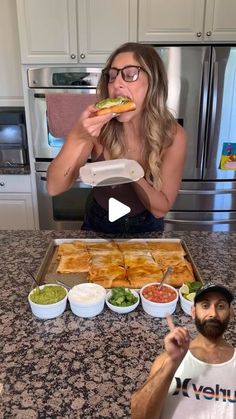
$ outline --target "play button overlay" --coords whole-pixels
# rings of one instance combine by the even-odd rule
[[[108,218],[110,222],[113,222],[121,218],[127,214],[131,212],[131,208],[114,198],[109,198],[108,203]]]

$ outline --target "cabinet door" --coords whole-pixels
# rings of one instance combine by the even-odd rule
[[[1,0],[0,27],[0,100],[0,106],[23,106],[23,91],[21,74],[20,55],[20,49],[18,36],[16,6],[15,2],[7,0]]]
[[[138,15],[139,23],[139,27],[138,40],[141,42],[175,42],[188,41],[195,42],[201,39],[203,30],[205,0],[139,0],[139,7]]]
[[[22,63],[72,63],[77,61],[77,40],[76,17],[76,0],[17,0],[18,21],[21,49],[21,55]]]
[[[226,41],[231,42],[236,41],[236,0],[207,0],[206,5],[205,30],[205,40],[214,41]]]
[[[20,229],[29,230],[35,228],[34,224],[31,194],[8,194],[2,193],[0,196],[0,229],[3,230],[22,230]]]
[[[79,61],[82,63],[104,63],[112,51],[117,47],[125,42],[137,40],[137,0],[78,0],[78,32],[79,54]]]

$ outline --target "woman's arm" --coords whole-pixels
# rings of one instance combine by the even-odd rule
[[[165,348],[166,352],[160,355],[154,362],[148,379],[144,385],[132,396],[131,403],[131,414],[132,419],[159,419],[167,396],[170,385],[176,371],[186,354],[189,347],[190,338],[186,328],[179,327],[175,327],[170,316],[168,314],[167,321],[170,329],[170,333],[164,339]]]
[[[98,143],[98,139],[102,126],[106,123],[113,117],[112,113],[100,116],[93,116],[97,110],[94,106],[90,106],[82,113],[80,118],[69,134],[63,146],[57,156],[51,163],[48,169],[47,176],[47,188],[49,195],[57,195],[69,189],[78,177],[80,168],[86,163],[94,147]]]
[[[161,172],[162,184],[160,192],[155,189],[143,178],[134,183],[134,187],[140,199],[144,205],[154,216],[161,217],[167,213],[173,205],[179,190],[182,177],[186,151],[186,142],[187,142],[185,130],[179,125],[172,145],[166,150],[161,167]]]

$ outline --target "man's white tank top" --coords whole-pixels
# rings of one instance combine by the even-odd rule
[[[170,386],[161,417],[161,419],[236,419],[236,348],[233,356],[229,361],[219,364],[208,364],[197,359],[188,351],[185,357],[177,370]]]

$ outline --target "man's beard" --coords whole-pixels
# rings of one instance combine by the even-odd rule
[[[201,321],[199,317],[196,314],[195,321],[196,327],[199,333],[200,333],[205,337],[211,340],[215,340],[222,336],[226,330],[230,319],[230,314],[225,320],[221,321],[217,319],[213,319],[209,320]]]

